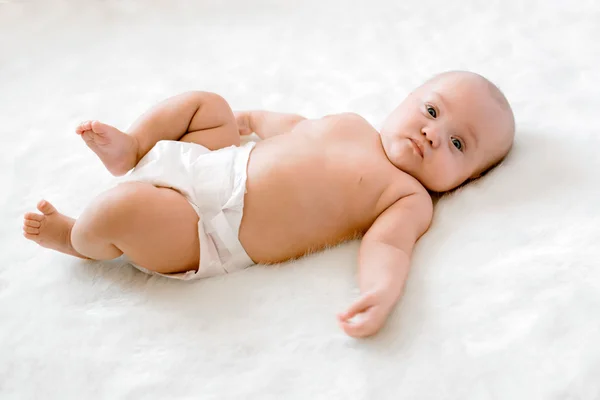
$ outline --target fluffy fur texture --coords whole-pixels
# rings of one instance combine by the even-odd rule
[[[0,0],[0,218],[0,398],[46,398],[359,399],[596,399],[600,397],[600,179],[600,120],[599,73],[600,3],[592,1],[567,2],[477,1],[367,1],[362,7],[339,1],[280,2],[276,1],[48,1]],[[355,280],[357,241],[278,267],[255,267],[241,273],[189,284],[146,275],[120,262],[90,263],[39,248],[20,237],[21,218],[42,196],[75,217],[92,198],[115,182],[72,130],[81,119],[97,118],[125,129],[144,109],[172,94],[191,89],[217,91],[237,109],[260,108],[301,113],[309,117],[345,111],[358,112],[377,125],[411,89],[437,72],[465,68],[482,74],[502,88],[516,112],[517,138],[512,154],[494,172],[438,201],[432,228],[418,244],[405,296],[380,335],[368,340],[352,340],[338,329],[335,318],[357,295]]]

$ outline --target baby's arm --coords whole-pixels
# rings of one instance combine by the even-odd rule
[[[266,139],[273,136],[292,131],[298,123],[306,119],[299,115],[265,111],[241,111],[235,113],[236,119],[240,135],[248,135],[255,132],[261,139]]]
[[[432,202],[427,193],[416,193],[399,200],[381,214],[363,238],[359,252],[359,284],[361,295],[359,299],[350,306],[348,310],[338,316],[340,324],[347,334],[354,337],[362,337],[369,336],[377,332],[384,324],[390,312],[402,294],[409,268],[410,259],[414,245],[421,235],[428,229],[432,216]],[[348,321],[356,316],[356,320]]]

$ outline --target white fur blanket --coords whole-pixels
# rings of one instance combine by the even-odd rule
[[[600,399],[600,95],[600,3],[592,1],[397,1],[234,1],[0,0],[0,260],[0,397],[4,399],[52,398],[359,399]],[[222,93],[236,109],[260,108],[301,113],[309,117],[345,111],[359,112],[377,126],[409,90],[439,70],[468,69],[484,74],[500,86],[514,105],[518,126],[516,146],[508,160],[490,175],[439,202],[432,228],[418,244],[405,296],[380,334],[368,340],[352,340],[339,330],[334,316],[356,297],[356,242],[277,268],[255,267],[244,272],[190,284],[145,275],[118,261],[92,264],[42,249],[20,237],[21,218],[42,196],[75,217],[92,198],[115,182],[72,130],[78,121],[94,117],[125,129],[144,110],[163,98],[185,90],[200,89]]]

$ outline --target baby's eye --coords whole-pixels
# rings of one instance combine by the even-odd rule
[[[435,109],[432,107],[428,105],[426,107],[428,113],[434,118],[436,118],[437,117],[437,113]]]
[[[462,142],[458,139],[456,138],[452,138],[451,140],[453,145],[460,151],[463,151],[463,146]]]

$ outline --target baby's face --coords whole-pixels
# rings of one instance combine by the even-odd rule
[[[511,111],[502,106],[492,95],[487,82],[480,78],[467,74],[459,73],[441,77],[418,88],[406,98],[400,106],[387,118],[381,131],[381,140],[388,159],[398,168],[417,178],[427,189],[438,192],[445,192],[458,186],[470,178],[474,178],[505,155],[513,141],[513,123]]]

